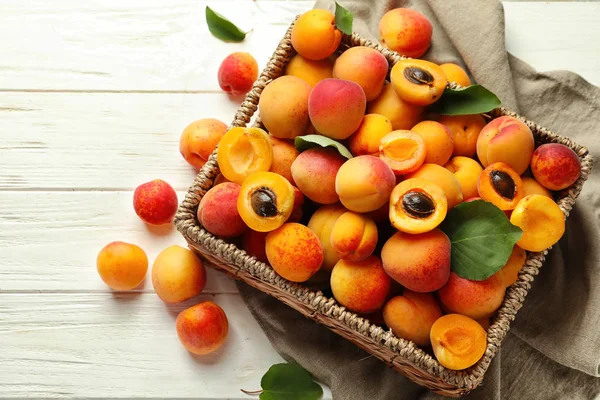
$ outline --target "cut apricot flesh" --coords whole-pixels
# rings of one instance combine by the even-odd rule
[[[441,317],[435,321],[431,329],[430,338],[434,353],[439,362],[445,367],[452,370],[463,370],[475,364],[484,355],[487,345],[486,332],[480,324],[474,320],[466,316],[459,314],[449,314]]]
[[[268,135],[265,131],[259,128],[252,128],[234,127],[225,134],[218,145],[217,158],[221,173],[230,181],[241,185],[246,177],[254,172],[263,171],[267,171],[270,169],[273,157],[272,145]]]
[[[381,159],[389,165],[396,175],[401,175],[411,173],[417,170],[424,162],[426,153],[425,150],[425,142],[419,134],[406,130],[397,130],[391,132],[383,137],[380,142],[379,153]]]

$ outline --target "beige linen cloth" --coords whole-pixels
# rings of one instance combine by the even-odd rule
[[[566,233],[558,245],[552,250],[500,350],[490,367],[481,386],[469,395],[469,399],[572,399],[594,399],[600,392],[600,173],[598,164],[586,184],[568,220]],[[506,107],[589,148],[596,161],[600,165],[600,89],[573,73],[564,71],[538,72],[506,52],[503,8],[501,3],[491,0],[430,0],[426,1],[354,0],[339,1],[355,15],[354,30],[362,35],[377,40],[378,21],[387,10],[397,7],[408,7],[420,10],[434,25],[431,48],[423,58],[439,63],[454,62],[465,66],[474,80],[496,93]],[[387,367],[381,362],[325,328],[305,318],[275,299],[241,283],[239,287],[249,308],[278,352],[285,358],[299,362],[318,379],[331,387],[334,399],[374,400],[379,399],[436,399],[441,397],[425,390]],[[316,8],[331,8],[330,1],[317,0]],[[554,29],[548,20],[547,29]]]

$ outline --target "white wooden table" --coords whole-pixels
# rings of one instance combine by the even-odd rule
[[[247,310],[231,281],[211,270],[203,299],[213,299],[224,308],[230,320],[230,335],[223,349],[210,357],[194,358],[179,344],[173,324],[178,311],[192,303],[169,307],[164,305],[153,292],[149,281],[140,292],[115,295],[103,284],[95,271],[95,257],[102,246],[116,239],[136,243],[146,250],[151,261],[167,245],[185,243],[175,230],[150,230],[137,218],[132,209],[132,190],[140,183],[159,177],[171,183],[182,197],[195,175],[178,153],[178,138],[183,128],[194,119],[213,116],[229,123],[238,105],[219,90],[216,74],[220,61],[231,52],[241,50],[252,52],[262,69],[292,18],[312,6],[313,1],[187,0],[124,0],[52,1],[0,0],[0,397],[63,397],[246,398],[239,389],[259,389],[261,377],[271,364],[282,361]],[[595,84],[600,84],[600,3],[537,3],[505,3],[507,49],[540,70],[571,69]],[[208,4],[247,29],[255,29],[243,44],[223,44],[211,36],[204,22],[204,6]]]

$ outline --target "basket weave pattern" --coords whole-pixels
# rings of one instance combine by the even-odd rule
[[[504,301],[488,331],[488,344],[484,355],[474,366],[462,371],[453,371],[445,368],[436,360],[413,343],[398,337],[339,305],[334,299],[326,297],[319,291],[313,291],[301,285],[284,280],[268,265],[259,261],[234,245],[216,237],[202,228],[196,218],[197,206],[204,195],[213,185],[214,179],[219,172],[215,150],[192,184],[175,217],[176,227],[188,242],[190,248],[210,261],[212,267],[225,272],[229,275],[273,296],[305,316],[327,327],[380,359],[415,382],[439,394],[456,397],[465,395],[479,385],[518,311],[521,307],[530,288],[531,283],[541,267],[549,249],[539,253],[530,253],[516,283],[507,289]],[[500,108],[488,114],[491,119],[506,115],[518,118],[530,127],[538,144],[552,142],[565,144],[577,153],[582,163],[581,175],[577,182],[561,194],[558,205],[567,218],[591,170],[593,161],[587,149],[538,125],[510,111]],[[279,44],[272,57],[236,113],[231,126],[247,126],[257,109],[260,95],[267,84],[283,74],[288,61],[296,54],[290,40],[292,24]],[[351,46],[368,46],[380,51],[388,60],[391,67],[403,57],[355,34],[350,36],[344,35],[339,51]],[[252,126],[262,126],[257,118]]]

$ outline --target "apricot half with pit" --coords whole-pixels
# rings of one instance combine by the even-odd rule
[[[242,186],[237,201],[237,209],[244,222],[252,229],[259,232],[267,232],[276,229],[285,223],[293,211],[295,198],[295,192],[293,187],[288,180],[280,175],[270,172],[257,172],[247,177]]]
[[[404,181],[397,185],[392,192],[390,199],[389,217],[392,224],[396,229],[407,233],[416,234],[430,231],[437,227],[443,220],[446,215],[448,206],[446,196],[443,190],[434,183],[425,179],[417,178],[412,178]]]
[[[267,133],[263,130],[259,128],[254,128],[234,127],[227,132],[220,141],[217,152],[217,159],[221,173],[230,181],[241,185],[246,177],[254,172],[263,171],[268,171],[271,167],[273,156],[272,144]]]
[[[403,100],[411,104],[425,106],[433,103],[440,98],[447,84],[447,78],[445,73],[438,65],[428,61],[413,59],[405,59],[397,62],[392,69],[390,75],[391,82],[398,96]]]
[[[511,210],[515,208],[518,203],[523,197],[523,184],[521,178],[511,167],[504,163],[498,162],[490,165],[484,169],[479,178],[478,183],[478,193],[482,199],[492,203],[502,210]]]

